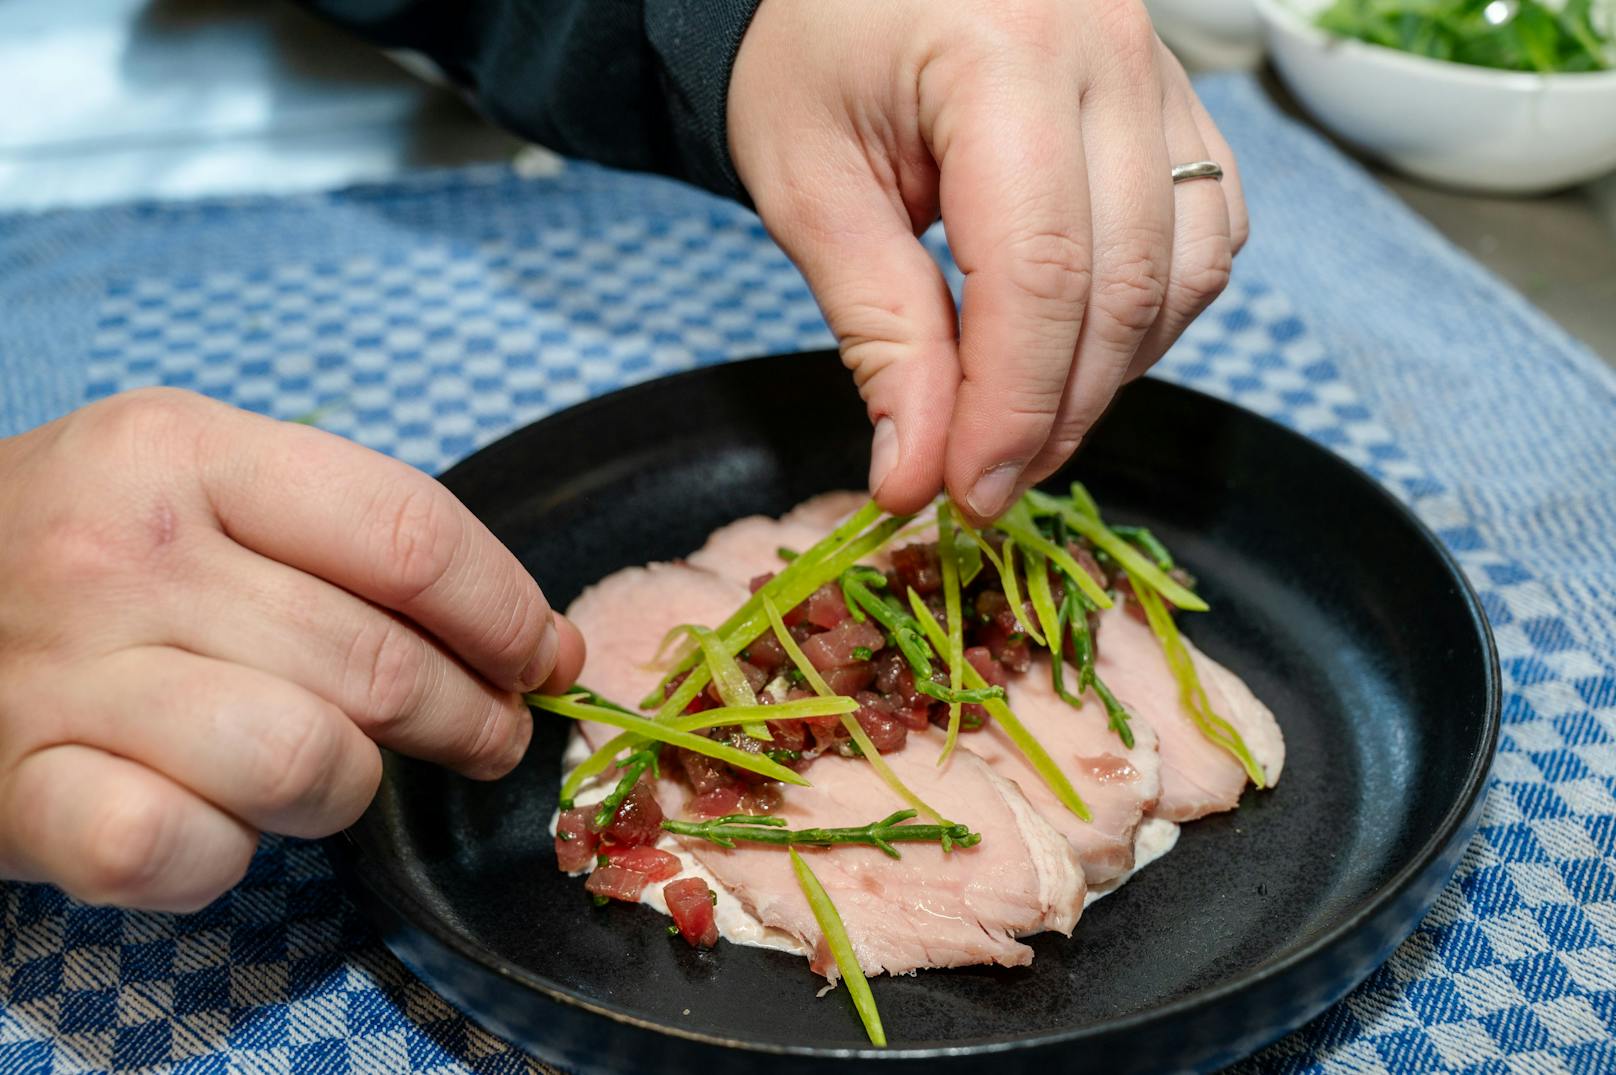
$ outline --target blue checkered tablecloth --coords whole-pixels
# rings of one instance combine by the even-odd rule
[[[1616,1071],[1616,377],[1518,297],[1447,245],[1332,148],[1279,115],[1249,78],[1204,80],[1202,94],[1241,155],[1256,229],[1229,291],[1162,363],[1160,375],[1223,395],[1300,430],[1373,473],[1437,530],[1479,589],[1498,636],[1506,683],[1505,728],[1482,828],[1432,914],[1380,971],[1332,1011],[1242,1066],[1245,1071],[1356,1073],[1450,1070],[1534,1073]],[[321,196],[137,207],[0,219],[0,435],[19,431],[99,397],[144,384],[180,385],[283,418],[333,404],[322,425],[434,472],[513,428],[595,394],[694,365],[832,343],[803,283],[748,213],[670,182],[571,165],[558,177],[527,181],[504,169],[461,171]],[[386,954],[337,887],[317,846],[267,838],[244,884],[198,916],[175,917],[82,907],[47,887],[0,883],[0,1073],[130,1070],[320,1072],[533,1070],[536,1063],[457,1014]]]

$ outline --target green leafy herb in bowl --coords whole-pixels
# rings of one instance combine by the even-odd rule
[[[1493,193],[1539,193],[1585,182],[1616,168],[1616,0],[1251,0],[1262,21],[1273,65],[1302,106],[1334,135],[1406,173],[1447,187]]]
[[[1616,45],[1608,29],[1610,8],[1598,13],[1596,0],[1455,0],[1336,0],[1316,16],[1316,25],[1335,34],[1433,59],[1498,69],[1543,73],[1571,73],[1608,70],[1616,65]],[[1606,30],[1596,25],[1603,13]]]

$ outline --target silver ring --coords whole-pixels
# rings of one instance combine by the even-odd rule
[[[1224,173],[1222,168],[1216,161],[1207,160],[1175,165],[1171,171],[1171,177],[1174,184],[1190,180],[1206,178],[1221,181]]]

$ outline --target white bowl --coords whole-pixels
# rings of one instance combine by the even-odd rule
[[[1144,0],[1159,36],[1188,63],[1201,70],[1220,68],[1242,68],[1254,66],[1261,58],[1263,50],[1262,25],[1255,11],[1253,0]]]
[[[1616,169],[1616,71],[1543,75],[1496,70],[1426,58],[1333,35],[1310,22],[1330,0],[1255,0],[1275,64],[1289,89],[1318,120],[1345,141],[1413,176],[1456,188],[1499,193],[1535,193],[1584,182]]]

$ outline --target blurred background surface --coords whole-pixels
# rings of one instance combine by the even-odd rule
[[[450,90],[434,86],[382,54],[280,0],[0,0],[0,212],[84,206],[131,200],[310,190],[388,178],[408,169],[515,160],[537,171],[557,166],[554,158],[491,127]],[[1616,366],[1616,176],[1540,197],[1504,197],[1454,193],[1395,175],[1370,164],[1383,181],[1415,210]],[[1262,65],[1262,51],[1248,0],[1151,0],[1160,30],[1192,69]],[[1308,118],[1266,68],[1264,86],[1298,115]]]

